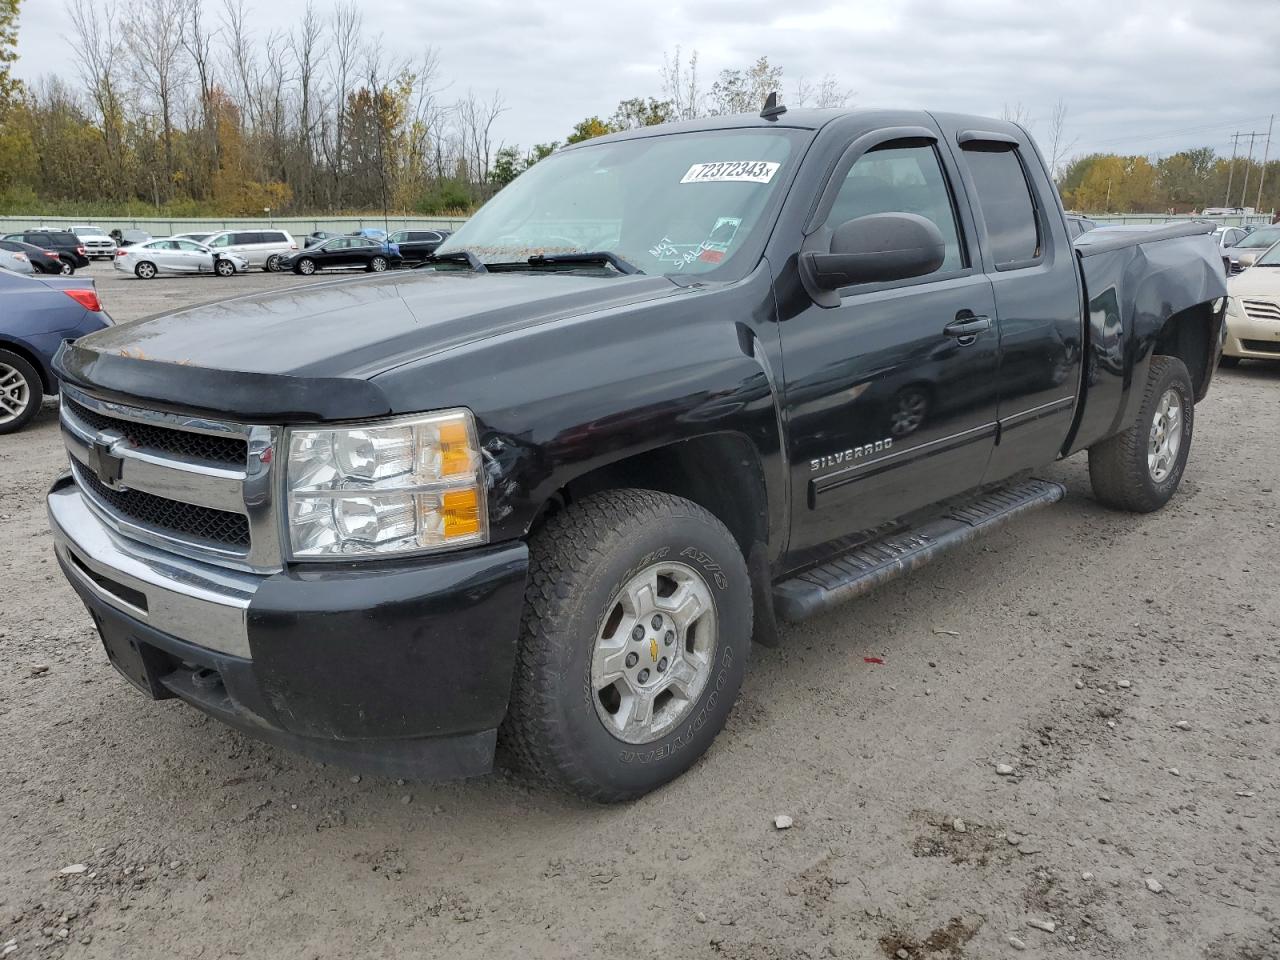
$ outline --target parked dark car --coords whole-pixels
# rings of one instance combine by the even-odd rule
[[[258,738],[395,779],[473,776],[490,770],[498,737],[524,769],[596,801],[632,799],[681,775],[709,748],[731,712],[756,642],[781,643],[777,622],[820,614],[1067,493],[1033,472],[1085,450],[1094,497],[1116,511],[1155,512],[1175,497],[1191,451],[1195,405],[1211,387],[1223,340],[1226,279],[1207,223],[1083,234],[1073,242],[1049,169],[1025,128],[1002,120],[919,111],[783,110],[772,104],[759,115],[708,118],[599,137],[555,152],[501,190],[417,270],[232,299],[109,329],[61,351],[63,435],[71,467],[47,495],[56,554],[118,670],[148,698],[178,698]],[[1139,540],[1140,521],[1096,511],[1086,523]],[[799,744],[779,744],[761,761],[810,769]],[[803,650],[809,669],[835,669],[848,653]],[[1151,558],[1202,547],[1151,538]]]
[[[12,252],[25,254],[37,273],[44,274],[62,274],[67,272],[65,264],[56,250],[42,248],[33,244],[12,240],[0,240],[0,248]]]
[[[11,433],[20,429],[37,414],[43,396],[58,393],[58,380],[51,364],[53,356],[64,341],[103,329],[112,323],[97,297],[94,279],[84,278],[22,276],[0,270],[0,434]]]
[[[324,241],[335,237],[342,236],[340,233],[328,231],[315,231],[304,237],[304,248],[308,248],[324,242]]]
[[[378,273],[401,265],[402,260],[399,255],[388,250],[385,243],[359,236],[339,236],[280,259],[279,270],[291,270],[298,274],[309,275],[323,269],[356,268]]]
[[[56,251],[62,265],[61,274],[66,275],[74,274],[76,269],[87,267],[90,263],[84,246],[76,235],[68,231],[40,230],[36,229],[3,236],[5,240],[24,242],[48,251]]]
[[[391,234],[386,241],[390,250],[399,254],[406,263],[413,263],[423,261],[431,254],[452,234],[448,230],[402,230]]]

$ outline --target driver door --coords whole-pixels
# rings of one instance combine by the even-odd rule
[[[781,325],[793,484],[791,550],[801,550],[867,529],[978,485],[995,446],[998,342],[992,286],[979,266],[970,211],[958,202],[952,185],[960,181],[950,158],[931,135],[867,142],[865,136],[852,143],[836,167],[818,208],[819,224],[832,229],[851,219],[878,213],[912,213],[933,221],[946,241],[945,260],[935,273],[904,280],[850,286],[839,291],[839,304],[827,308],[813,304]]]

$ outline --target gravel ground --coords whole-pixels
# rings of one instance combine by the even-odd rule
[[[111,670],[83,609],[56,569],[42,509],[42,490],[63,463],[52,404],[24,434],[0,439],[0,832],[0,951],[7,957],[556,957],[905,958],[1079,957],[1246,960],[1280,957],[1280,625],[1276,438],[1280,436],[1280,366],[1221,371],[1199,412],[1195,444],[1181,493],[1161,514],[1139,517],[1105,511],[1091,500],[1082,457],[1044,471],[1068,485],[1069,497],[839,611],[784,632],[781,650],[757,648],[741,700],[711,753],[679,782],[632,805],[605,808],[580,803],[503,772],[475,781],[433,786],[354,778],[243,738],[177,702],[147,703]],[[294,282],[294,277],[136,281],[108,276],[99,286],[109,309],[124,321],[209,293]]]

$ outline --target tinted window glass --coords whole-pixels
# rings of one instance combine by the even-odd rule
[[[929,219],[938,227],[946,243],[946,252],[941,271],[957,270],[965,265],[950,193],[933,145],[876,148],[863,155],[852,166],[834,202],[826,224],[833,228],[849,220],[876,213],[913,213]]]
[[[998,265],[1035,259],[1040,254],[1039,233],[1036,214],[1024,171],[1016,150],[1003,145],[977,144],[964,147],[964,155],[974,180],[979,208],[985,221],[993,260]]]
[[[54,238],[47,234],[43,233],[32,233],[27,235],[30,243],[41,246],[50,246],[54,244]]]
[[[278,244],[287,242],[286,241],[283,233],[276,231],[270,231],[260,234],[261,240],[260,242]]]

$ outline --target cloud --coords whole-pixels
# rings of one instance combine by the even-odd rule
[[[813,82],[829,72],[854,93],[857,106],[914,107],[992,114],[1018,102],[1033,119],[1032,132],[1044,136],[1054,103],[1060,98],[1069,106],[1069,136],[1078,138],[1077,148],[1159,153],[1205,144],[1227,151],[1232,131],[1264,130],[1280,86],[1280,13],[1274,0],[1235,0],[1227,7],[1203,0],[1073,0],[1070,4],[1004,0],[879,0],[807,6],[755,0],[703,0],[604,4],[582,0],[519,3],[491,0],[426,5],[408,0],[362,5],[366,34],[395,54],[412,55],[431,44],[439,51],[446,99],[471,88],[484,95],[500,89],[509,107],[496,126],[499,137],[511,144],[563,139],[575,122],[593,114],[608,116],[621,98],[661,94],[660,68],[665,52],[698,50],[704,89],[721,68],[744,66],[763,54],[785,69],[787,94],[801,76]],[[28,80],[45,73],[75,75],[61,4],[28,2],[21,9],[17,73]],[[258,32],[289,29],[305,0],[276,0],[253,8]]]

